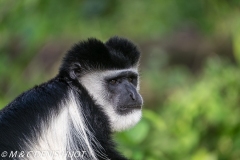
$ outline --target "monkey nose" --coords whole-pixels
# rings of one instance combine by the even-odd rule
[[[133,101],[137,100],[136,99],[136,97],[134,93],[132,92],[130,92],[130,96]]]

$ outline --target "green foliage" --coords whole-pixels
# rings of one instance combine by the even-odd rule
[[[233,42],[233,47],[236,59],[237,59],[239,63],[240,61],[240,44],[239,46],[240,42],[240,26],[239,28],[240,24],[240,21],[238,25],[237,24],[238,27],[235,31],[234,29],[234,33],[233,36],[234,34],[233,39],[234,39]]]

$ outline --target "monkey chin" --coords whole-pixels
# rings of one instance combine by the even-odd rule
[[[132,127],[137,124],[140,120],[142,116],[142,112],[141,109],[133,109],[133,110],[125,114],[122,115],[118,114],[114,116],[116,117],[111,117],[111,128],[113,132],[118,132],[123,131]]]

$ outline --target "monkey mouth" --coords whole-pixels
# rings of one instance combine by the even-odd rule
[[[126,106],[122,106],[117,109],[122,113],[127,113],[135,109],[141,109],[141,105],[130,105]]]

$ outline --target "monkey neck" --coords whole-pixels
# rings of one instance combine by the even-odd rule
[[[105,134],[105,135],[109,135],[111,134],[110,123],[107,116],[102,110],[101,108],[89,94],[87,90],[77,81],[79,80],[74,80],[67,77],[62,78],[59,76],[56,78],[60,81],[65,82],[69,87],[69,91],[70,89],[73,93],[75,97],[78,97],[78,99],[76,99],[81,105],[84,116],[88,126],[94,134],[95,132],[97,137],[98,134],[97,133],[101,132]]]
[[[73,117],[70,121],[70,125],[74,126],[74,123],[82,124],[86,125],[87,130],[85,130],[85,131],[88,136],[86,137],[91,137],[93,138],[89,139],[89,144],[93,144],[92,145],[93,150],[98,150],[103,156],[106,151],[110,148],[106,146],[110,146],[114,147],[114,144],[112,144],[111,135],[110,124],[107,116],[102,110],[100,106],[96,104],[96,103],[83,86],[75,81],[68,81],[70,80],[66,81],[69,87],[69,91],[68,91],[70,94],[69,101],[75,100],[78,108],[78,111],[82,112],[81,113],[80,118],[76,117],[77,118]],[[79,133],[78,128],[73,128],[74,130],[70,136],[73,139],[79,139],[79,134],[73,134],[75,133]],[[75,145],[70,147],[71,150],[79,148],[81,148],[81,146]],[[81,121],[79,121],[80,119],[81,117]]]

